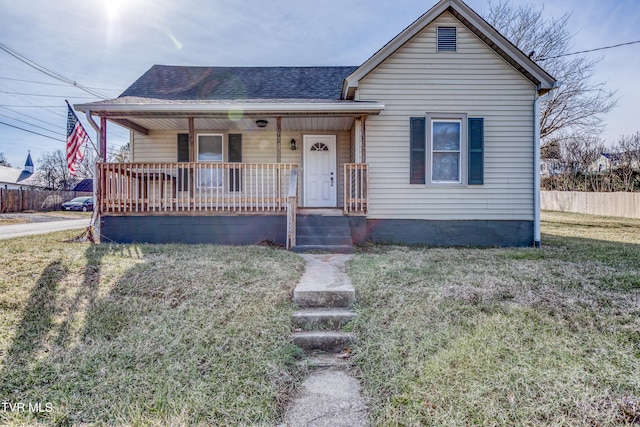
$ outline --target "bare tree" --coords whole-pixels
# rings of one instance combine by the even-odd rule
[[[616,104],[615,93],[605,89],[604,83],[592,83],[595,66],[600,60],[591,60],[579,55],[570,55],[572,34],[566,29],[570,17],[568,13],[558,17],[545,18],[543,14],[545,8],[532,5],[514,6],[505,1],[497,3],[489,3],[489,11],[486,20],[522,51],[526,53],[562,84],[553,94],[551,98],[542,102],[540,119],[542,144],[567,137],[572,137],[576,133],[583,135],[599,135],[602,130],[602,115],[610,111]]]
[[[613,147],[613,152],[618,156],[618,164],[617,171],[620,176],[625,191],[633,191],[635,185],[634,181],[636,180],[640,166],[640,133],[621,137],[617,145]]]
[[[93,178],[94,172],[94,168],[96,153],[94,149],[90,147],[85,148],[84,156],[82,161],[79,165],[77,171],[76,177],[80,179],[89,178]]]
[[[113,162],[122,163],[129,162],[130,158],[130,145],[131,144],[127,143],[118,148],[118,149],[111,157],[113,157],[109,160]]]
[[[62,150],[57,150],[51,153],[45,153],[38,161],[38,166],[36,169],[36,178],[40,185],[48,189],[57,190],[64,190],[73,188],[78,179],[71,176],[67,166],[66,155]]]
[[[3,152],[0,152],[0,166],[11,167],[13,166],[8,162],[8,161]]]

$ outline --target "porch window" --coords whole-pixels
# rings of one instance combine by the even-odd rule
[[[218,187],[222,186],[222,177],[223,179],[222,169],[214,164],[223,162],[223,134],[199,134],[197,137],[197,158],[198,162],[202,162],[213,163],[208,167],[201,169],[198,175],[198,187]]]

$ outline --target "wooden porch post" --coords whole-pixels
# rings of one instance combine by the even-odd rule
[[[276,117],[277,130],[276,141],[277,146],[276,159],[277,163],[281,163],[281,117],[277,116],[279,117]]]
[[[103,159],[103,163],[107,161],[107,117],[100,117],[100,135],[99,139],[100,151],[99,156]]]
[[[195,132],[194,117],[188,117],[188,135],[189,142],[188,140],[189,150],[189,161],[194,163],[195,159]]]
[[[361,124],[361,141],[362,159],[362,163],[366,163],[366,127],[365,123],[367,116],[363,115],[362,115],[360,120]]]

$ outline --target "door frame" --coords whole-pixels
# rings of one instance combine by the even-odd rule
[[[305,207],[315,207],[313,206],[309,206],[307,199],[307,162],[308,164],[307,154],[311,143],[310,138],[319,139],[325,139],[333,145],[333,151],[331,160],[331,164],[333,165],[335,181],[334,189],[331,195],[332,201],[331,206],[322,206],[326,208],[334,208],[338,206],[338,186],[339,186],[337,169],[338,156],[337,151],[338,153],[337,137],[333,134],[304,134],[303,137],[303,156],[302,156],[304,176],[303,177],[303,199]]]

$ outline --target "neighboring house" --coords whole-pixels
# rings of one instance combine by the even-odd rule
[[[540,165],[540,172],[541,176],[555,176],[562,175],[564,172],[561,159],[546,158],[542,158]]]
[[[442,0],[358,67],[213,67],[153,66],[116,99],[74,106],[88,115],[100,117],[102,135],[108,120],[131,129],[131,163],[101,164],[97,207],[102,217],[102,234],[114,241],[249,243],[267,240],[299,247],[342,246],[363,240],[444,245],[526,246],[539,242],[537,187],[539,140],[537,121],[538,98],[554,88],[557,82],[460,0]]]
[[[5,189],[29,189],[40,188],[34,177],[34,165],[29,152],[23,170],[17,168],[2,166],[0,166],[0,188]]]
[[[627,152],[611,153],[607,152],[605,153],[601,153],[597,160],[590,165],[589,170],[592,172],[608,172],[616,169],[625,164],[629,165],[634,170],[640,170],[640,166],[636,159],[640,156],[633,152]]]
[[[83,178],[79,183],[74,186],[73,191],[80,192],[93,192],[93,179],[91,178]]]

